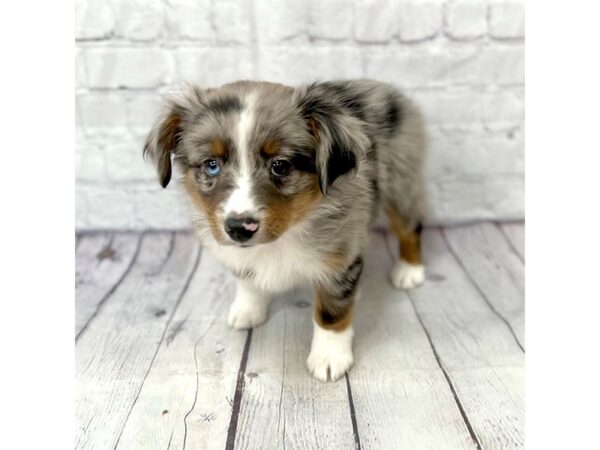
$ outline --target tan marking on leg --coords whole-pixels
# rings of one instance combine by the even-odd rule
[[[354,300],[353,296],[347,299],[333,299],[321,288],[317,288],[315,303],[315,320],[320,327],[327,330],[339,332],[346,330],[351,325],[353,305]]]
[[[420,235],[409,227],[407,221],[400,216],[395,209],[391,207],[387,207],[385,210],[390,222],[390,227],[393,233],[395,234],[399,241],[400,258],[405,261],[415,265],[422,264],[420,244]]]

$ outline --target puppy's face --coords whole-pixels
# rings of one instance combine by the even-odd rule
[[[162,186],[168,185],[171,172],[171,153],[183,176],[184,186],[215,240],[222,245],[250,246],[267,243],[277,239],[291,227],[306,218],[322,199],[327,187],[339,176],[354,169],[357,163],[357,149],[333,148],[333,142],[323,149],[323,141],[331,140],[331,134],[340,134],[340,129],[333,130],[335,118],[316,117],[304,104],[307,94],[284,86],[267,83],[242,82],[207,91],[193,89],[177,100],[169,103],[162,117],[149,135],[145,150],[156,161]],[[360,133],[360,124],[351,123],[344,126],[357,126]],[[344,114],[334,108],[333,114]],[[336,167],[330,167],[334,157]]]

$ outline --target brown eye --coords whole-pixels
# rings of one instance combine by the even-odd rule
[[[286,160],[281,159],[273,161],[271,168],[271,172],[274,176],[281,177],[287,176],[292,170],[292,166],[290,162]]]

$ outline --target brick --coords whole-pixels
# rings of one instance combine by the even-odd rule
[[[86,190],[87,206],[87,218],[88,224],[91,228],[104,229],[131,229],[135,223],[134,208],[134,204],[126,188],[117,186],[98,185],[96,186],[91,186]]]
[[[315,38],[339,40],[350,38],[352,31],[353,4],[351,0],[333,0],[325,2],[321,0],[308,0],[308,32],[311,37]]]
[[[77,0],[75,6],[75,36],[77,40],[92,40],[107,39],[111,37],[113,33],[115,24],[114,17],[110,2],[93,0]]]
[[[370,50],[365,52],[365,62],[366,76],[388,82],[396,86],[404,88],[427,87],[444,87],[449,85],[472,84],[478,84],[479,80],[479,49],[473,47],[456,49],[452,48],[441,48],[437,47],[432,49],[410,50],[400,51],[396,49]]]
[[[434,182],[463,175],[472,176],[492,175],[512,173],[524,173],[524,144],[522,132],[500,132],[496,133],[478,132],[466,133],[462,131],[454,131],[446,132],[434,130],[429,135],[427,177]]]
[[[128,133],[126,125],[125,102],[122,96],[114,94],[95,93],[77,95],[76,100],[77,108],[79,112],[79,121],[78,125],[84,128],[86,136],[105,136],[122,137]]]
[[[523,98],[509,91],[502,91],[481,97],[482,107],[482,116],[483,122],[487,129],[494,130],[509,130],[518,127],[523,121],[524,111]]]
[[[90,87],[99,88],[154,88],[169,82],[171,73],[171,66],[170,55],[166,50],[150,48],[125,49],[119,48],[106,48],[104,49],[87,49],[84,54],[84,60]]]
[[[162,35],[164,22],[163,5],[160,0],[129,0],[116,2],[116,15],[117,19],[116,28],[116,36],[135,41],[148,41],[156,39]]]
[[[503,1],[492,1],[489,5],[489,33],[493,38],[504,39],[524,38],[525,30],[524,18],[525,14],[523,1],[501,0]]]
[[[255,10],[256,31],[259,43],[277,43],[299,37],[303,36],[307,30],[308,13],[305,2],[296,0],[255,0],[253,3]]]
[[[137,188],[131,192],[132,198],[132,202],[135,206],[135,218],[134,227],[137,229],[189,229],[191,226],[191,213],[190,213],[187,199],[181,188],[175,183],[170,184],[166,189],[162,189],[156,182],[156,185]]]
[[[77,50],[75,54],[75,85],[76,89],[84,87],[87,85],[87,77],[82,57],[83,53],[81,50]]]
[[[76,230],[81,230],[91,228],[88,219],[88,215],[87,194],[84,189],[76,186],[75,193],[75,226]]]
[[[479,71],[478,76],[482,84],[494,84],[499,85],[524,84],[524,48],[521,44],[517,46],[498,46],[485,49],[480,56]]]
[[[151,162],[143,160],[143,139],[128,141],[114,142],[106,146],[105,150],[106,156],[106,172],[108,180],[119,182],[136,182],[140,181],[147,182],[157,182],[157,176],[156,171]]]
[[[214,9],[213,14],[216,36],[219,43],[233,43],[240,44],[249,42],[251,38],[251,31],[250,18],[252,14],[251,6],[247,1],[241,2],[237,0],[220,0],[213,4]]]
[[[127,124],[130,132],[134,135],[140,137],[145,137],[156,120],[162,104],[164,100],[162,96],[158,94],[138,94],[129,99],[126,104]]]
[[[210,41],[215,37],[210,19],[211,11],[210,6],[211,0],[168,0],[167,7],[167,22],[170,35],[176,38],[203,41]]]
[[[446,22],[445,20],[446,33],[452,38],[460,40],[469,40],[478,38],[486,34],[487,30],[487,18],[486,3],[481,0],[457,0],[449,2],[446,6]]]
[[[419,41],[431,38],[438,34],[442,25],[442,6],[441,1],[413,0],[402,1],[398,5],[398,23],[399,27],[398,31],[400,39],[405,42],[410,42]]]
[[[85,145],[76,145],[76,181],[93,182],[103,181],[106,180],[106,168],[104,151],[99,146]]]
[[[334,79],[360,78],[364,76],[362,68],[361,55],[359,49],[352,47],[336,47],[272,47],[264,49],[261,54],[261,63],[259,78],[270,81],[294,85],[302,84],[317,81],[324,81]]]
[[[522,99],[510,91],[481,92],[468,90],[451,91],[427,91],[415,92],[410,95],[422,108],[428,126],[446,129],[473,130],[471,129],[512,130],[520,127],[523,122],[523,106]]]
[[[367,42],[387,42],[391,40],[396,33],[397,7],[398,3],[393,0],[360,0],[355,4],[356,17],[354,36],[358,41]]]
[[[249,49],[236,47],[228,48],[190,49],[180,49],[175,52],[175,58],[177,70],[177,78],[179,82],[187,82],[199,84],[202,87],[219,86],[226,83],[243,79],[254,78],[254,65],[251,53]]]

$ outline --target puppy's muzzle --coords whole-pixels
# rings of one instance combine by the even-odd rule
[[[228,235],[235,241],[241,243],[245,242],[251,239],[258,229],[259,227],[259,222],[254,218],[247,216],[230,216],[225,221],[225,229]]]

